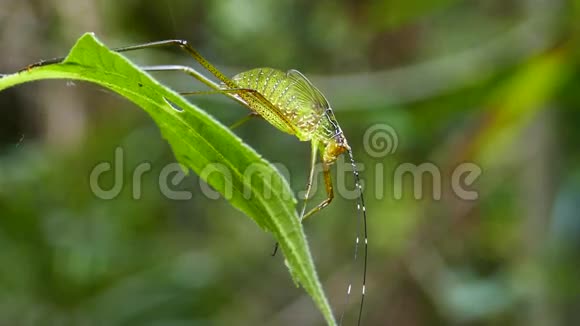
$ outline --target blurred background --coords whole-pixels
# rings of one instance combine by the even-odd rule
[[[577,325],[580,320],[580,123],[579,37],[580,1],[548,0],[498,0],[476,1],[441,0],[289,1],[176,1],[0,0],[0,73],[10,73],[41,59],[65,55],[81,33],[92,31],[110,48],[172,38],[186,39],[229,76],[253,67],[297,68],[308,76],[327,96],[359,162],[364,165],[370,252],[364,325]],[[324,325],[321,316],[303,290],[294,287],[281,256],[270,257],[274,240],[224,200],[204,197],[198,177],[192,174],[174,188],[192,192],[191,200],[171,200],[162,194],[157,183],[163,166],[176,160],[151,119],[139,107],[93,84],[55,80],[24,85],[0,92],[0,325]],[[336,314],[347,309],[344,325],[355,325],[361,281],[355,282],[350,305],[343,304],[350,272],[360,281],[361,263],[352,260],[356,224],[354,200],[339,197],[327,208],[304,225],[321,280]],[[271,162],[282,163],[290,172],[292,189],[304,189],[309,163],[309,146],[255,118],[234,131]],[[90,189],[89,174],[100,162],[113,162],[116,148],[123,148],[123,189],[111,201],[98,198]],[[425,195],[415,200],[412,178],[397,180],[393,172],[403,163],[421,164],[434,163],[442,174],[441,199],[434,199],[430,177],[423,178]],[[190,100],[227,125],[245,116],[247,110],[221,96],[204,96]],[[370,155],[363,134],[379,122],[393,127],[399,146],[390,155]],[[450,185],[454,168],[465,162],[475,163],[483,172],[467,189],[477,191],[478,199],[465,201],[454,194]],[[179,50],[168,49],[126,54],[141,65],[195,63]],[[180,74],[159,73],[154,75],[178,91],[197,90],[202,87]],[[143,176],[140,199],[134,199],[131,178],[137,165],[149,163],[153,170]],[[113,187],[114,177],[112,172],[101,179],[102,188]],[[403,198],[395,198],[396,187],[403,187]]]

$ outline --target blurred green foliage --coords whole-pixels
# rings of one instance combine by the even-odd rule
[[[580,135],[577,126],[580,122],[579,35],[579,1],[492,0],[488,1],[238,1],[1,1],[0,6],[0,72],[9,73],[40,59],[63,55],[83,32],[93,31],[107,44],[120,46],[170,38],[185,38],[228,74],[259,66],[302,70],[327,95],[357,158],[363,165],[369,224],[370,262],[364,325],[573,325],[579,323],[580,260]],[[292,285],[281,257],[269,258],[273,240],[223,200],[204,197],[198,177],[192,175],[175,187],[193,192],[193,199],[182,201],[169,200],[157,189],[160,170],[175,159],[151,120],[131,104],[95,86],[81,83],[39,82],[0,93],[0,325],[323,325],[323,321],[308,298]],[[336,312],[342,312],[345,288],[352,266],[360,277],[360,262],[353,264],[352,252],[356,226],[354,201],[339,197],[305,227],[323,283]],[[235,131],[270,161],[283,163],[289,171],[292,189],[303,190],[308,166],[308,146],[256,119]],[[442,199],[414,199],[412,183],[405,179],[403,199],[393,197],[395,168],[405,162],[436,164],[442,173]],[[124,148],[126,185],[116,199],[103,201],[90,192],[89,174],[99,162],[112,161],[117,146]],[[365,151],[363,136],[368,127],[385,122],[397,131],[399,146],[394,154],[376,158]],[[471,202],[457,198],[449,186],[452,170],[463,161],[480,165],[482,173],[473,186],[480,198]],[[220,97],[204,96],[190,99],[227,125],[246,114],[243,108]],[[159,50],[130,54],[140,64],[194,64],[180,52]],[[134,200],[129,180],[136,166],[147,161],[154,169],[143,177],[141,200]],[[157,74],[176,90],[196,90],[202,87],[177,74]],[[357,296],[352,297],[344,325],[354,324]],[[102,179],[103,187],[113,184],[113,176]],[[357,282],[352,293],[361,293]]]

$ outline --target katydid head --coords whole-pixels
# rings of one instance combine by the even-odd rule
[[[331,138],[322,144],[322,151],[323,161],[330,164],[335,162],[340,155],[346,152],[352,151],[344,135],[340,129],[339,129],[337,133]]]
[[[320,142],[319,148],[322,155],[323,162],[330,164],[334,163],[341,154],[352,151],[342,130],[339,125],[334,115],[332,108],[331,108],[326,101],[327,108],[323,112],[319,120],[315,136]]]

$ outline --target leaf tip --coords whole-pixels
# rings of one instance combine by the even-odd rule
[[[92,51],[94,52],[95,48],[106,49],[106,46],[97,39],[94,32],[86,32],[80,37],[72,48],[68,55],[62,63],[71,63],[86,60],[90,53],[86,53]],[[92,49],[91,51],[88,49]]]

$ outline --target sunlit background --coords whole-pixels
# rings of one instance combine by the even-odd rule
[[[186,39],[229,76],[253,67],[297,68],[308,76],[326,94],[361,166],[368,211],[370,251],[364,325],[574,325],[580,323],[580,115],[579,40],[580,2],[557,0],[499,0],[477,1],[438,0],[296,1],[176,1],[0,0],[0,73],[10,73],[38,60],[65,55],[80,34],[90,31],[111,47],[172,38]],[[92,84],[56,80],[28,84],[0,92],[0,325],[324,325],[311,299],[292,283],[282,256],[270,257],[274,239],[224,200],[205,197],[198,176],[192,175],[171,189],[191,191],[192,199],[180,201],[166,198],[158,187],[160,170],[176,160],[154,124],[144,111],[117,95]],[[336,315],[347,309],[344,325],[355,325],[362,273],[362,261],[352,262],[356,226],[355,201],[339,197],[327,208],[307,222],[305,228],[319,275]],[[289,171],[293,190],[304,190],[309,164],[309,145],[279,131],[262,120],[254,119],[234,131],[271,162],[282,163]],[[90,190],[89,175],[100,162],[113,162],[116,148],[123,148],[123,189],[113,200],[100,199]],[[411,176],[399,181],[393,172],[403,163],[434,164],[441,173],[441,199],[434,199],[432,178],[423,178],[423,198],[416,200]],[[192,102],[227,125],[245,116],[248,110],[220,95],[191,98]],[[398,148],[382,156],[365,148],[364,132],[376,124],[388,124],[396,133]],[[467,189],[478,192],[477,200],[463,200],[451,188],[453,170],[462,163],[474,163],[482,173]],[[193,60],[178,50],[166,49],[126,54],[141,65],[172,64],[195,65]],[[156,77],[180,92],[204,89],[188,77],[172,73],[156,73]],[[133,199],[132,173],[140,164],[151,164],[153,170],[143,176],[140,200]],[[344,306],[346,285],[352,272],[355,280],[350,305]],[[101,179],[103,189],[113,186],[113,172]],[[403,198],[396,198],[395,190],[402,186]],[[325,197],[320,187],[314,202]]]

